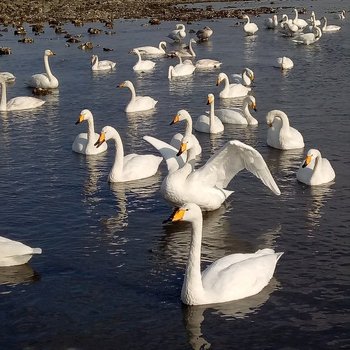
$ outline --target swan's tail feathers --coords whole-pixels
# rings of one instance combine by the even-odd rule
[[[40,248],[33,248],[33,249],[32,253],[35,254],[41,254],[42,253],[42,249]]]

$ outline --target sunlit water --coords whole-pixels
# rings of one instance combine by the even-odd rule
[[[83,27],[64,26],[72,33],[83,33],[83,41],[91,40],[96,45],[92,52],[80,51],[74,43],[68,48],[64,38],[47,27],[44,35],[34,36],[35,44],[20,44],[12,29],[0,38],[2,46],[11,46],[13,55],[0,57],[0,71],[10,71],[18,77],[16,83],[8,88],[8,97],[32,94],[24,83],[33,74],[43,71],[43,49],[50,48],[58,54],[50,60],[52,70],[61,83],[58,91],[42,98],[47,101],[43,107],[33,111],[0,113],[0,234],[43,249],[43,255],[33,257],[29,265],[0,270],[0,348],[5,349],[237,349],[342,349],[350,347],[349,322],[349,206],[349,139],[350,35],[349,20],[336,21],[331,12],[350,8],[346,1],[313,1],[303,6],[320,16],[326,13],[330,24],[342,24],[342,31],[325,35],[313,46],[298,46],[278,33],[262,29],[265,16],[253,19],[261,28],[255,37],[247,38],[235,19],[191,23],[187,28],[197,30],[207,24],[215,30],[211,41],[195,46],[198,58],[221,59],[223,73],[237,73],[247,66],[254,70],[256,77],[253,92],[257,100],[259,126],[255,127],[226,126],[222,135],[211,137],[205,134],[197,134],[204,150],[200,163],[204,163],[212,153],[228,140],[240,139],[261,151],[283,194],[277,197],[248,172],[241,172],[228,186],[236,192],[219,210],[205,215],[202,254],[203,266],[224,255],[237,252],[252,252],[265,246],[286,252],[278,264],[274,278],[262,292],[253,297],[230,303],[200,307],[186,307],[181,304],[180,293],[188,251],[190,226],[184,223],[161,225],[172,210],[159,193],[159,186],[166,173],[165,164],[156,176],[139,182],[109,185],[106,179],[114,158],[114,145],[110,144],[107,153],[89,159],[70,150],[76,134],[86,131],[87,124],[75,125],[80,111],[87,107],[94,113],[96,132],[106,125],[117,127],[123,139],[126,153],[157,153],[141,137],[150,134],[168,142],[174,133],[183,131],[184,125],[168,126],[178,109],[187,108],[195,118],[207,110],[206,97],[209,92],[217,96],[221,88],[215,86],[218,70],[196,73],[190,78],[168,82],[167,69],[176,59],[160,58],[153,73],[135,74],[131,69],[137,59],[128,53],[131,48],[142,45],[156,45],[173,29],[175,22],[165,22],[158,26],[147,26],[147,21],[116,21],[116,35],[88,36],[87,29],[91,26],[104,29],[102,24],[87,24]],[[266,112],[279,108],[289,115],[291,124],[303,133],[306,145],[304,150],[282,152],[266,147]],[[308,148],[318,148],[332,163],[337,174],[334,184],[314,188],[297,183],[295,173]],[[133,81],[139,94],[150,95],[159,101],[155,110],[147,114],[126,115],[123,110],[130,96],[128,90],[118,89],[117,84],[127,79]],[[117,70],[93,75],[90,69],[90,57],[93,51],[103,59],[117,60]],[[276,58],[284,55],[293,59],[296,68],[285,74],[272,66]],[[283,2],[281,6],[301,6],[301,2]],[[292,7],[279,11],[292,15]],[[103,47],[114,48],[113,52],[102,52]],[[225,105],[217,97],[216,106]]]

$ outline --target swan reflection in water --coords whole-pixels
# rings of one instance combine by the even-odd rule
[[[211,346],[201,328],[203,321],[205,321],[205,316],[204,314],[207,309],[211,314],[215,314],[227,319],[242,319],[247,317],[251,314],[258,312],[261,307],[267,302],[272,292],[279,289],[280,285],[278,281],[273,277],[265,288],[256,295],[239,300],[224,303],[195,306],[189,306],[183,305],[183,318],[185,327],[187,332],[190,345],[195,350],[200,350],[209,349]]]
[[[24,265],[4,267],[0,267],[0,285],[9,285],[13,286],[24,283],[31,283],[40,280],[40,275],[32,269],[30,265],[24,263]]]

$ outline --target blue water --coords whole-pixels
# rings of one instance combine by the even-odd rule
[[[89,26],[105,29],[101,23],[88,23],[81,27],[65,26],[70,33],[83,34],[83,41],[92,41],[96,48],[87,52],[77,49],[76,43],[67,48],[65,39],[47,26],[43,35],[33,36],[27,24],[28,34],[36,41],[32,44],[18,43],[12,28],[0,38],[0,46],[10,46],[14,54],[0,57],[0,71],[10,71],[18,77],[16,83],[8,87],[8,97],[32,95],[25,84],[32,74],[43,72],[43,51],[49,47],[58,54],[50,59],[52,71],[61,83],[58,91],[43,97],[47,103],[37,110],[0,113],[0,235],[43,249],[42,255],[33,257],[27,266],[0,269],[0,349],[9,349],[326,349],[350,349],[349,285],[349,224],[350,191],[348,178],[350,167],[349,141],[350,121],[349,20],[338,22],[331,12],[350,8],[346,1],[302,3],[309,10],[314,9],[318,18],[325,13],[330,23],[343,25],[340,33],[326,34],[314,46],[298,46],[278,33],[262,29],[265,16],[254,18],[260,29],[254,38],[246,38],[236,19],[197,22],[186,26],[196,31],[208,24],[215,32],[210,42],[194,46],[198,58],[213,58],[223,61],[221,72],[239,73],[246,66],[254,69],[256,80],[252,91],[257,101],[258,127],[239,127],[226,124],[224,133],[217,136],[197,134],[203,148],[199,167],[217,149],[230,139],[238,139],[255,147],[264,157],[282,193],[277,197],[248,172],[239,173],[228,187],[236,191],[219,210],[205,214],[202,253],[203,265],[227,254],[239,252],[252,252],[267,246],[285,252],[269,285],[258,295],[240,301],[202,307],[188,307],[181,304],[180,293],[188,251],[190,226],[185,223],[162,225],[172,210],[159,193],[160,184],[167,172],[163,163],[157,176],[137,182],[108,185],[107,177],[114,159],[114,147],[111,143],[106,153],[89,159],[70,150],[76,134],[86,131],[87,124],[75,125],[80,111],[88,107],[94,114],[96,132],[110,124],[119,130],[127,153],[158,153],[141,138],[148,134],[169,142],[173,134],[183,130],[184,125],[168,126],[178,109],[187,108],[194,119],[207,110],[206,99],[208,93],[215,93],[217,106],[224,106],[217,96],[221,88],[214,85],[219,71],[197,72],[190,78],[169,82],[167,78],[168,65],[176,63],[176,59],[158,58],[155,71],[145,74],[134,74],[135,56],[127,53],[134,47],[142,45],[157,45],[173,28],[176,22],[164,22],[159,26],[147,26],[147,20],[115,22],[115,35],[88,35]],[[272,109],[281,109],[289,115],[292,124],[304,135],[305,150],[281,152],[267,147],[265,114]],[[295,173],[309,148],[318,148],[332,163],[336,173],[336,180],[330,185],[311,188],[297,182]],[[150,95],[159,101],[155,110],[144,114],[128,115],[123,111],[130,95],[127,90],[116,88],[125,79],[133,81],[139,94]],[[94,75],[90,69],[90,55],[117,61],[116,71]],[[293,59],[295,66],[287,75],[272,66],[276,58],[284,55]],[[281,1],[280,6],[303,6],[298,2]],[[292,8],[278,10],[292,15]],[[103,52],[102,47],[114,48],[112,52]]]

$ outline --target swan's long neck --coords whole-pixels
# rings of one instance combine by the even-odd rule
[[[129,85],[131,86],[128,86],[131,92],[131,101],[135,101],[136,97],[136,93],[135,89],[133,85]]]
[[[314,163],[313,172],[314,174],[320,171],[321,171],[321,167],[320,165],[322,162],[322,158],[320,154],[317,154],[315,158]]]
[[[281,119],[282,123],[281,131],[284,132],[289,132],[289,126],[290,128],[289,120],[286,114],[282,112],[275,116],[278,117]]]
[[[136,51],[137,57],[138,55],[138,60],[137,64],[141,63],[142,59],[140,54],[139,51]]]
[[[244,116],[246,119],[248,123],[249,124],[253,124],[257,122],[257,121],[251,114],[249,108],[249,103],[246,102],[243,107],[243,112]]]
[[[209,123],[209,129],[211,133],[214,131],[212,130],[214,126],[215,120],[214,106],[214,102],[213,100],[210,104],[210,108]]]
[[[229,80],[226,74],[225,73],[224,80],[224,91],[228,91],[229,89],[229,84],[230,86],[229,81]]]
[[[250,19],[248,15],[246,18],[247,22],[245,23],[248,24],[250,23]]]
[[[53,77],[53,75],[50,68],[49,64],[49,60],[47,55],[45,55],[44,58],[44,64],[46,73],[48,76],[50,81]]]
[[[160,42],[159,45],[159,49],[163,51],[164,53],[165,51],[163,48],[163,42]]]
[[[173,66],[169,66],[168,71],[168,79],[171,79],[172,77],[172,73],[174,69],[174,67]]]
[[[185,130],[184,137],[189,137],[192,133],[193,125],[192,118],[190,118],[186,117],[186,126]]]
[[[196,55],[192,47],[192,42],[190,39],[189,46],[189,50],[190,52],[192,57],[195,57]]]
[[[0,111],[6,111],[7,109],[7,105],[6,88],[6,84],[3,80],[3,82],[1,82],[1,96],[0,107]]]
[[[180,64],[184,63],[182,61],[181,55],[178,55],[179,60],[179,64]]]
[[[184,280],[182,288],[182,296],[190,300],[195,298],[199,295],[203,293],[203,287],[202,283],[200,261],[201,263],[201,251],[202,231],[203,221],[202,217],[198,217],[195,221],[192,222],[192,234],[189,253],[185,274]]]
[[[327,19],[328,18],[324,17],[324,24],[322,28],[323,31],[327,26]]]
[[[95,141],[95,137],[94,122],[92,115],[91,117],[87,119],[88,125],[88,145],[93,145]]]
[[[294,20],[298,20],[298,11],[299,10],[295,9],[294,8],[295,16]]]
[[[93,59],[93,66],[95,69],[98,65],[98,63],[99,61],[97,56],[96,55]]]
[[[123,170],[123,163],[124,153],[123,144],[121,139],[119,133],[116,132],[112,137],[115,142],[115,149],[116,147],[115,158],[114,163],[110,172],[110,177],[114,177],[114,178],[121,175]]]

